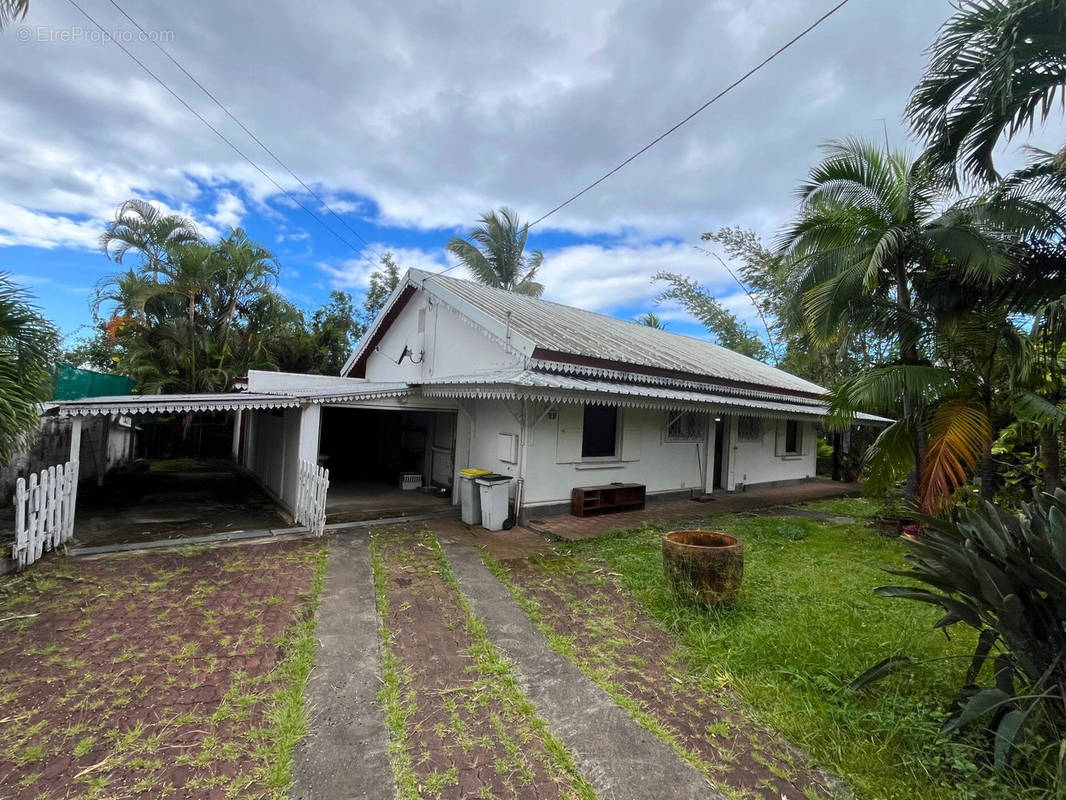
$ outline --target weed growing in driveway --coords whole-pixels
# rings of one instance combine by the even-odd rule
[[[526,796],[531,790],[543,794],[550,786],[560,797],[590,800],[595,794],[578,772],[571,756],[547,729],[532,705],[521,693],[508,663],[489,641],[485,630],[462,594],[437,541],[431,533],[394,529],[374,533],[371,540],[372,568],[382,627],[383,662],[381,699],[391,736],[392,765],[399,799],[406,800],[458,795],[492,797]]]
[[[466,628],[476,640],[470,651],[475,657],[478,670],[486,680],[494,682],[497,693],[505,699],[506,704],[517,710],[534,730],[544,744],[545,748],[562,768],[575,779],[575,787],[581,797],[595,798],[595,792],[580,774],[572,756],[562,743],[551,733],[543,719],[538,715],[535,706],[522,694],[515,677],[509,665],[490,640],[482,622],[477,617],[449,565],[435,536],[427,531],[422,542],[433,551],[442,577],[458,596],[460,605],[466,617]],[[498,731],[502,741],[507,741],[503,731]]]
[[[314,660],[315,648],[315,613],[318,607],[328,559],[328,551],[324,546],[317,554],[307,603],[302,613],[302,619],[291,627],[280,644],[282,659],[274,677],[282,686],[274,696],[270,717],[268,740],[272,743],[267,761],[265,783],[278,799],[285,797],[292,778],[292,761],[295,747],[308,731],[307,710],[304,701],[304,692]]]
[[[309,543],[271,544],[234,548],[125,555],[71,562],[50,560],[34,567],[33,573],[0,580],[0,620],[10,615],[10,598],[26,595],[31,599],[16,606],[32,616],[21,629],[11,622],[0,626],[0,718],[8,724],[0,725],[0,797],[116,797],[147,792],[160,798],[207,794],[204,790],[221,789],[227,797],[282,796],[299,718],[293,710],[306,682],[313,623],[305,611],[317,589],[325,554]],[[245,595],[244,588],[267,579],[270,588]],[[254,637],[244,619],[254,613],[261,634]],[[271,594],[285,599],[280,605],[265,602]],[[222,636],[230,639],[228,648],[218,644]]]
[[[410,701],[402,696],[401,668],[391,646],[389,630],[383,621],[380,628],[381,645],[383,654],[381,675],[382,687],[378,696],[385,710],[386,723],[390,733],[390,751],[393,774],[399,800],[418,797],[418,783],[411,766],[411,760],[407,747],[407,719],[414,710]],[[376,541],[372,538],[371,549],[371,565],[379,616],[384,621],[388,616],[389,604],[386,586],[387,573]]]

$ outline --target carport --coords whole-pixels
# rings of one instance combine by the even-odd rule
[[[455,514],[457,470],[469,447],[469,427],[461,437],[457,429],[468,424],[456,400],[422,398],[418,389],[407,384],[370,384],[355,379],[256,372],[249,375],[249,391],[215,394],[100,397],[54,403],[45,413],[72,418],[70,461],[80,460],[83,419],[98,415],[131,417],[231,413],[233,421],[231,459],[196,465],[197,469],[122,473],[91,495],[80,498],[74,523],[76,537],[82,545],[122,543],[294,527],[294,518],[308,524],[309,504],[328,513],[328,522],[349,522],[417,515]],[[404,472],[416,475],[418,488],[402,491],[399,478]],[[327,491],[308,494],[317,477]],[[457,442],[465,442],[464,453],[456,454]]]
[[[452,504],[455,473],[456,411],[400,407],[334,406],[323,406],[318,461],[330,471],[330,486],[327,503],[329,521],[350,521],[429,513],[445,510]],[[407,489],[400,489],[403,475],[409,476]]]
[[[101,477],[96,487],[81,486],[74,523],[74,535],[80,544],[91,546],[134,543],[146,541],[286,527],[292,524],[290,516],[240,465],[242,415],[256,411],[299,411],[300,399],[273,394],[247,393],[98,397],[54,403],[45,413],[71,419],[68,461],[80,463],[98,444],[83,439],[83,422],[91,417],[138,418],[183,414],[199,417],[229,412],[234,420],[231,459],[195,460],[160,465],[149,462],[146,469],[127,468]]]

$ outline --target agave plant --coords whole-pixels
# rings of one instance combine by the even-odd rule
[[[942,732],[949,733],[982,721],[994,733],[994,754],[997,767],[1006,764],[1017,746],[1034,730],[1050,730],[1060,741],[1066,733],[1066,491],[1058,489],[1053,496],[1046,493],[1014,515],[985,502],[975,509],[960,509],[957,521],[926,518],[923,536],[907,543],[909,569],[892,572],[926,586],[883,586],[874,590],[879,596],[910,599],[940,607],[945,614],[934,626],[943,630],[962,624],[979,632],[966,679]],[[895,655],[873,666],[851,684],[857,690],[886,675],[916,663],[904,655]]]

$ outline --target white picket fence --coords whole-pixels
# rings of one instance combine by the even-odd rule
[[[324,531],[326,515],[326,501],[329,484],[329,470],[300,459],[298,466],[298,484],[295,508],[295,521],[299,524],[304,525],[317,536],[321,536]]]
[[[71,539],[74,525],[79,466],[76,460],[29,475],[29,480],[20,477],[16,483],[14,502],[15,510],[15,541],[11,555],[19,570],[39,560],[43,553],[54,549]]]

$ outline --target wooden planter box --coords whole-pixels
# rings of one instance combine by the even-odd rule
[[[571,507],[572,515],[579,517],[610,513],[616,513],[643,509],[645,505],[646,485],[631,483],[617,483],[596,486],[572,488]]]

